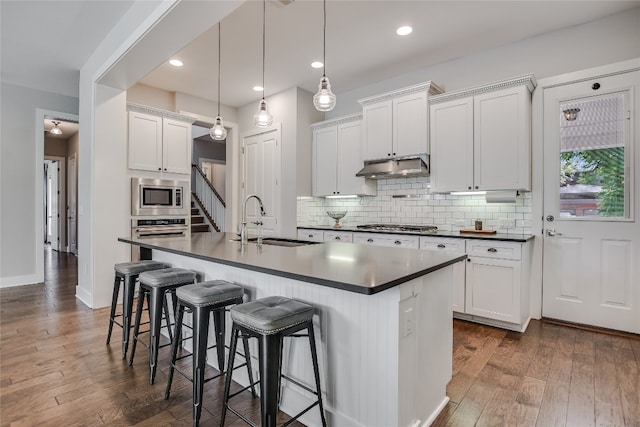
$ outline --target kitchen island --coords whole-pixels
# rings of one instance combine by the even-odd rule
[[[464,260],[467,255],[367,246],[332,242],[291,247],[249,244],[243,247],[233,233],[203,233],[186,237],[143,239],[120,238],[119,241],[139,246],[143,256],[195,271],[199,280],[223,279],[243,286],[249,301],[277,294],[308,302],[318,308],[314,319],[323,394],[328,424],[334,426],[402,426],[429,425],[447,403],[446,388],[452,372],[452,320],[451,293],[454,265]],[[313,380],[308,343],[303,340],[291,340],[284,347],[283,372],[310,386]],[[295,413],[309,404],[313,397],[284,381],[280,409],[287,413]],[[305,425],[320,425],[318,412],[311,410],[300,419]],[[246,374],[239,369],[233,380],[247,384]],[[215,366],[216,357],[207,358]],[[252,356],[258,353],[252,346]]]

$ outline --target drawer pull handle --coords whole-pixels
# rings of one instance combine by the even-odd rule
[[[488,248],[487,251],[490,252],[494,253],[498,252],[496,248]]]
[[[397,240],[393,242],[395,243],[393,244],[400,245],[402,242],[398,240]]]
[[[333,239],[337,240],[341,240],[340,236],[335,236],[335,238]]]
[[[447,247],[443,244],[438,244],[437,247],[440,248],[444,248]]]
[[[373,241],[373,239],[372,238],[368,238],[367,241],[367,242],[372,243]]]
[[[313,238],[313,234],[309,234],[308,236],[309,238]]]

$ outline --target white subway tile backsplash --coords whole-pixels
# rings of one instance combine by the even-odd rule
[[[307,198],[298,200],[297,219],[299,226],[330,226],[335,222],[327,216],[326,211],[335,210],[347,210],[347,214],[341,223],[351,227],[367,223],[410,224],[436,224],[439,229],[447,231],[471,228],[475,219],[483,219],[485,228],[512,233],[531,234],[532,214],[532,202],[530,193],[524,193],[518,196],[514,204],[487,204],[483,196],[465,196],[445,194],[429,194],[429,184],[426,178],[404,178],[406,179],[378,180],[378,195],[374,197],[363,197],[356,199],[339,199]],[[499,228],[499,218],[516,219],[516,227],[507,229]],[[422,196],[417,199],[393,199],[392,195],[402,195],[409,194]],[[463,220],[465,225],[455,225],[456,220]]]

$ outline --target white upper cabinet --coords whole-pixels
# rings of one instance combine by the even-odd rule
[[[429,153],[428,134],[428,96],[443,92],[440,88],[431,82],[421,84],[360,100],[363,110],[364,160],[372,160]]]
[[[151,113],[139,111],[130,105],[129,118],[129,157],[128,161],[130,169],[187,174],[191,174],[191,161],[192,139],[191,135],[192,119],[165,112],[148,109]],[[163,116],[163,113],[170,114],[175,117]]]
[[[431,192],[506,190],[531,190],[531,93],[536,84],[532,74],[480,87],[435,96],[430,100]]]
[[[318,123],[312,125],[313,141],[313,196],[318,197],[330,195],[376,195],[376,181],[368,180],[354,176],[362,168],[363,162],[362,148],[361,115],[354,115]]]

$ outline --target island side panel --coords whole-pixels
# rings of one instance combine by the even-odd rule
[[[303,300],[317,307],[317,315],[314,320],[323,394],[329,425],[371,427],[385,427],[398,425],[398,382],[399,303],[400,287],[395,287],[374,295],[365,295],[293,280],[220,264],[154,250],[153,259],[165,262],[177,267],[190,269],[198,273],[198,280],[223,279],[243,286],[252,300],[272,295],[280,295]],[[314,382],[307,339],[294,339],[285,344],[284,372],[306,385],[313,388]],[[284,412],[292,414],[309,405],[313,396],[283,381],[281,408]],[[300,419],[306,426],[321,426],[318,410],[311,410]],[[247,384],[246,372],[238,369],[234,374],[234,379],[243,385]],[[251,342],[251,352],[257,368],[257,343]],[[210,353],[208,360],[215,365],[215,355]]]

